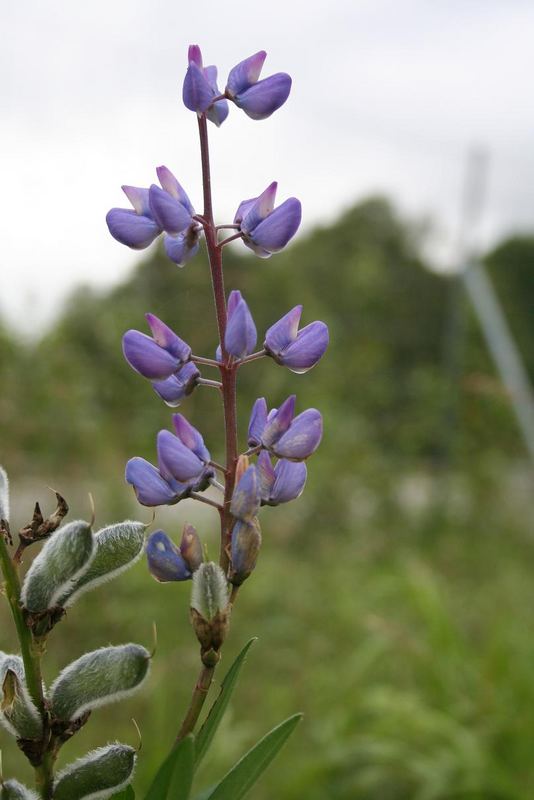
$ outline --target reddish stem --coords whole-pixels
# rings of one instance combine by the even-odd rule
[[[226,574],[229,564],[226,550],[230,541],[233,522],[230,506],[235,480],[235,471],[238,457],[237,436],[236,387],[237,365],[230,363],[224,342],[227,320],[226,302],[221,248],[217,242],[217,232],[213,215],[207,121],[203,114],[198,120],[201,155],[204,202],[204,228],[210,267],[219,338],[222,355],[222,361],[219,367],[221,375],[224,413],[226,455],[225,466],[225,484],[224,503],[221,520],[220,564]]]

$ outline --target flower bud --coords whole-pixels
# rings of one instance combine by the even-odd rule
[[[9,515],[10,511],[9,506],[9,480],[6,472],[0,465],[0,524],[2,520],[9,522]]]
[[[257,331],[251,314],[247,304],[239,291],[235,290],[230,293],[228,301],[228,320],[225,335],[225,347],[227,352],[235,358],[240,359],[253,352],[257,341]]]
[[[12,779],[5,782],[0,783],[0,800],[38,800],[37,795],[32,791],[28,789],[17,781]]]
[[[94,536],[95,554],[88,569],[71,585],[66,593],[58,602],[62,607],[69,607],[84,593],[113,578],[133,566],[142,554],[144,545],[145,526],[142,522],[126,521],[105,527]]]
[[[187,523],[184,525],[180,547],[180,553],[192,573],[196,572],[203,562],[203,555],[202,544],[194,526]]]
[[[214,666],[218,661],[220,657],[219,651],[228,630],[230,609],[227,583],[224,573],[220,567],[212,561],[200,565],[199,569],[193,574],[193,586],[191,600],[191,618],[194,630],[201,647],[201,656],[203,663],[207,666]]]
[[[246,580],[255,568],[262,540],[260,525],[256,516],[250,523],[248,523],[238,520],[234,526],[232,533],[231,546],[231,564],[229,572],[229,579],[232,584],[238,586]]]
[[[24,667],[22,660],[19,656],[0,653],[0,723],[12,734],[20,739],[39,739],[42,735],[42,722],[41,717],[30,696],[26,685]]]
[[[150,661],[150,655],[144,647],[133,643],[116,647],[106,647],[86,654],[64,669],[50,688],[49,698],[51,715],[56,721],[67,722],[78,718],[86,712],[129,696],[141,685],[148,672]]]
[[[230,509],[232,515],[238,519],[249,522],[255,517],[258,512],[260,505],[260,490],[257,472],[255,465],[251,465],[245,471],[234,489],[231,502]]]
[[[104,800],[113,796],[128,785],[132,779],[137,756],[134,749],[126,745],[116,743],[95,750],[71,764],[58,774],[54,786],[53,800],[82,800],[92,798]]]
[[[47,542],[32,564],[26,575],[22,588],[21,599],[22,605],[29,611],[38,614],[54,608],[69,589],[89,568],[95,553],[94,538],[89,524],[83,521],[74,521],[59,529]]]

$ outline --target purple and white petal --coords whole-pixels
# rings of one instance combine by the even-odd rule
[[[181,203],[189,212],[192,217],[195,212],[187,194],[174,175],[166,166],[162,165],[156,168],[156,172],[161,186],[165,191]]]
[[[290,198],[279,206],[251,231],[250,237],[254,243],[270,253],[280,251],[295,234],[301,222],[302,210],[300,201],[295,198]]]
[[[318,447],[322,437],[323,428],[322,417],[319,411],[315,409],[308,409],[295,418],[288,429],[271,447],[272,452],[280,458],[285,458],[296,461],[308,458]]]
[[[278,504],[290,501],[299,497],[303,490],[307,479],[307,468],[305,462],[292,462],[282,458],[276,465],[274,470],[275,474],[275,480],[271,492],[271,503]]]
[[[248,443],[249,447],[258,447],[261,443],[262,437],[267,421],[268,412],[266,400],[263,397],[256,400],[253,407],[250,418],[248,430]]]
[[[146,313],[145,317],[150,327],[155,342],[174,356],[181,362],[184,363],[191,357],[191,347],[185,342],[170,328],[157,317],[150,313]]]
[[[236,95],[233,99],[237,106],[243,110],[250,117],[255,120],[267,119],[271,114],[283,105],[289,96],[292,82],[290,76],[285,73],[278,73],[254,84],[243,92]]]
[[[229,312],[227,325],[225,335],[225,347],[227,352],[236,358],[241,358],[253,352],[257,341],[257,331],[251,314],[248,306],[238,291],[234,291],[230,295],[228,303]]]
[[[213,91],[206,77],[202,68],[194,61],[190,61],[189,65],[184,81],[182,93],[184,105],[189,109],[198,113],[204,113],[210,105],[214,96]]]
[[[106,221],[110,234],[119,242],[133,249],[143,249],[149,246],[160,233],[161,229],[155,221],[144,215],[140,216],[134,211],[127,209],[113,208],[106,214]]]
[[[184,445],[189,449],[203,462],[207,464],[211,457],[209,452],[205,446],[203,438],[199,431],[193,426],[188,421],[182,414],[174,414],[172,418],[174,428],[177,436]]]
[[[270,498],[272,489],[276,476],[269,453],[265,450],[262,450],[258,456],[256,467],[258,475],[261,500],[266,503]]]
[[[262,443],[265,447],[269,448],[289,429],[293,419],[296,397],[295,395],[290,395],[280,407],[269,414],[266,425],[261,438]]]
[[[165,380],[152,382],[153,389],[166,404],[171,407],[177,407],[185,397],[191,393],[197,384],[200,373],[195,364],[189,362],[176,373]]]
[[[151,534],[147,541],[146,550],[149,571],[154,578],[160,582],[181,581],[189,579],[192,573],[177,547],[161,529]]]
[[[292,343],[279,354],[277,359],[279,363],[287,367],[296,373],[301,374],[315,366],[324,354],[328,346],[329,340],[329,335],[328,326],[324,323],[320,321],[316,321],[303,328],[298,334],[296,340]]]
[[[151,214],[149,202],[149,193],[147,188],[143,188],[126,185],[121,187],[137,214],[151,217]]]
[[[303,309],[302,305],[297,305],[267,330],[265,338],[264,347],[268,350],[270,354],[277,356],[297,338],[299,324]]]
[[[187,208],[178,200],[167,192],[154,184],[152,184],[149,190],[149,198],[150,206],[154,219],[163,230],[170,234],[177,234],[182,232],[190,225],[192,220],[191,215]]]
[[[190,229],[185,232],[174,236],[166,234],[164,237],[164,248],[167,255],[178,267],[182,267],[197,254],[199,248],[198,233],[192,234]]]
[[[254,202],[250,207],[240,223],[240,226],[243,233],[252,235],[257,226],[273,212],[274,205],[278,184],[274,180]]]
[[[138,501],[143,505],[151,507],[176,503],[178,499],[173,489],[154,466],[144,459],[139,457],[134,457],[127,462],[125,474],[126,481],[134,488]]]
[[[177,358],[161,347],[150,337],[136,330],[129,330],[124,334],[122,342],[124,356],[132,368],[144,377],[153,380],[162,380],[167,378],[179,368],[180,362]]]
[[[167,472],[179,482],[186,482],[198,478],[204,467],[203,462],[187,447],[183,444],[177,436],[166,430],[163,430],[158,433],[157,442],[158,464],[161,472],[165,475]]]
[[[242,61],[232,68],[229,74],[226,87],[227,94],[232,97],[247,89],[258,81],[267,53],[264,51],[260,51]]]

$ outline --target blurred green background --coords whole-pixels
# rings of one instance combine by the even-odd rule
[[[330,324],[331,346],[323,362],[305,376],[296,376],[268,361],[254,362],[241,372],[239,410],[243,443],[252,400],[263,393],[274,406],[295,390],[299,410],[316,405],[325,415],[325,436],[319,452],[310,460],[307,491],[295,504],[262,511],[264,544],[257,570],[240,593],[219,677],[248,638],[259,636],[200,783],[206,785],[270,727],[299,709],[306,714],[302,725],[251,796],[289,800],[421,800],[473,798],[526,799],[534,796],[534,545],[530,513],[533,477],[507,396],[456,279],[431,272],[422,254],[422,229],[403,220],[384,198],[373,198],[349,210],[336,224],[301,237],[289,250],[265,263],[229,248],[226,263],[227,287],[242,289],[261,332],[298,302],[304,305],[303,324],[319,318]],[[156,250],[123,285],[103,293],[81,286],[41,340],[29,343],[5,328],[0,330],[0,460],[12,476],[13,529],[27,522],[36,498],[51,510],[50,485],[64,494],[71,505],[71,518],[91,516],[87,492],[94,494],[98,525],[129,516],[149,521],[150,511],[137,506],[123,481],[124,462],[134,454],[155,459],[155,433],[170,423],[170,412],[122,359],[120,340],[127,327],[144,328],[143,312],[154,311],[191,343],[196,354],[212,355],[216,343],[205,254],[180,272]],[[153,621],[157,622],[159,645],[149,683],[137,698],[97,711],[81,733],[63,749],[62,763],[114,737],[135,743],[134,716],[144,736],[137,781],[142,788],[176,732],[197,674],[198,651],[188,623],[188,584],[156,585],[141,562],[133,571],[80,600],[51,636],[45,667],[46,678],[90,648],[134,639],[151,647]],[[484,259],[530,373],[534,380],[533,276],[534,238],[523,236],[505,241]],[[201,389],[179,409],[202,431],[214,457],[222,459],[221,412],[215,392]],[[158,512],[156,522],[177,540],[183,520],[194,521],[213,556],[217,550],[216,514],[189,501]],[[24,776],[25,762],[6,733],[0,733],[5,775]],[[1,649],[17,648],[5,603],[0,609]],[[22,326],[31,330],[31,313]]]

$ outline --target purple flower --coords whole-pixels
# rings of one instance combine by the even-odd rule
[[[123,353],[130,366],[141,375],[151,380],[165,380],[183,367],[185,363],[189,361],[191,354],[191,348],[155,315],[149,313],[145,315],[152,332],[152,338],[136,330],[129,330],[123,337]]]
[[[202,54],[198,45],[190,45],[188,52],[188,60],[189,64],[183,86],[183,102],[187,108],[200,114],[205,113],[208,119],[219,127],[228,115],[228,102],[224,99],[219,99],[215,103],[213,99],[221,95],[217,85],[217,68],[213,66],[203,67]]]
[[[122,243],[135,249],[146,248],[160,233],[164,232],[164,246],[168,257],[181,267],[198,252],[201,225],[193,219],[195,212],[187,195],[171,171],[166,166],[159,166],[156,171],[162,188],[154,184],[148,189],[126,186],[122,187],[135,210],[111,209],[106,218],[109,230],[113,237]]]
[[[192,577],[192,573],[188,565],[182,555],[179,549],[162,530],[158,530],[150,535],[147,543],[146,550],[149,571],[154,578],[159,582],[182,581],[186,580]]]
[[[125,476],[127,483],[133,486],[138,502],[144,506],[153,507],[163,505],[172,505],[178,502],[190,492],[191,486],[163,476],[157,468],[143,458],[135,457],[127,461]]]
[[[290,501],[299,497],[305,486],[307,475],[307,469],[304,462],[292,462],[285,459],[279,460],[273,469],[270,455],[263,449],[258,456],[257,469],[259,480],[261,499],[260,503],[273,506]]]
[[[298,328],[302,312],[302,306],[298,305],[290,311],[276,323],[267,330],[264,347],[267,352],[278,364],[286,366],[294,372],[303,373],[315,366],[326,350],[329,340],[328,326],[320,321],[313,322],[299,331]]]
[[[136,457],[129,460],[126,467],[126,481],[133,486],[138,500],[144,506],[173,505],[189,495],[191,491],[202,491],[207,488],[215,472],[208,465],[210,455],[204,444],[201,434],[180,414],[175,414],[172,419],[176,433],[165,430],[159,432],[157,439],[158,469],[143,458]]]
[[[255,567],[262,540],[260,526],[256,517],[249,523],[239,520],[235,524],[232,531],[230,552],[231,562],[229,573],[229,579],[232,584],[239,585],[249,576]]]
[[[179,406],[182,400],[192,392],[197,385],[200,373],[196,366],[193,362],[189,362],[169,377],[164,380],[152,382],[153,389],[158,395],[168,406],[173,407]]]
[[[245,471],[239,480],[233,492],[230,508],[232,515],[238,519],[248,523],[257,515],[260,507],[260,490],[259,479],[256,467],[251,464]]]
[[[259,197],[243,201],[238,208],[234,220],[243,236],[243,242],[260,257],[267,258],[273,253],[283,249],[296,232],[301,222],[301,202],[295,198],[290,198],[275,209],[274,205],[277,188],[277,183],[273,182]]]
[[[266,56],[266,51],[260,51],[238,64],[230,71],[225,92],[228,97],[251,118],[257,120],[265,119],[284,104],[289,95],[292,82],[290,76],[285,73],[277,73],[263,80],[258,81]]]
[[[227,352],[235,358],[240,359],[254,351],[257,339],[257,331],[251,314],[247,304],[239,291],[235,290],[230,293],[228,300],[227,309],[228,318],[225,336],[225,347]]]
[[[322,437],[322,418],[320,412],[315,409],[308,409],[294,418],[295,396],[291,396],[277,409],[273,409],[267,414],[266,400],[262,397],[255,402],[252,412],[249,425],[249,447],[263,447],[279,458],[294,461],[301,461],[306,459],[317,449]]]
[[[111,209],[106,216],[106,221],[111,235],[119,242],[133,249],[143,249],[149,246],[161,232],[161,228],[155,220],[149,205],[149,194],[148,189],[124,185],[122,189],[135,210],[116,208]]]

